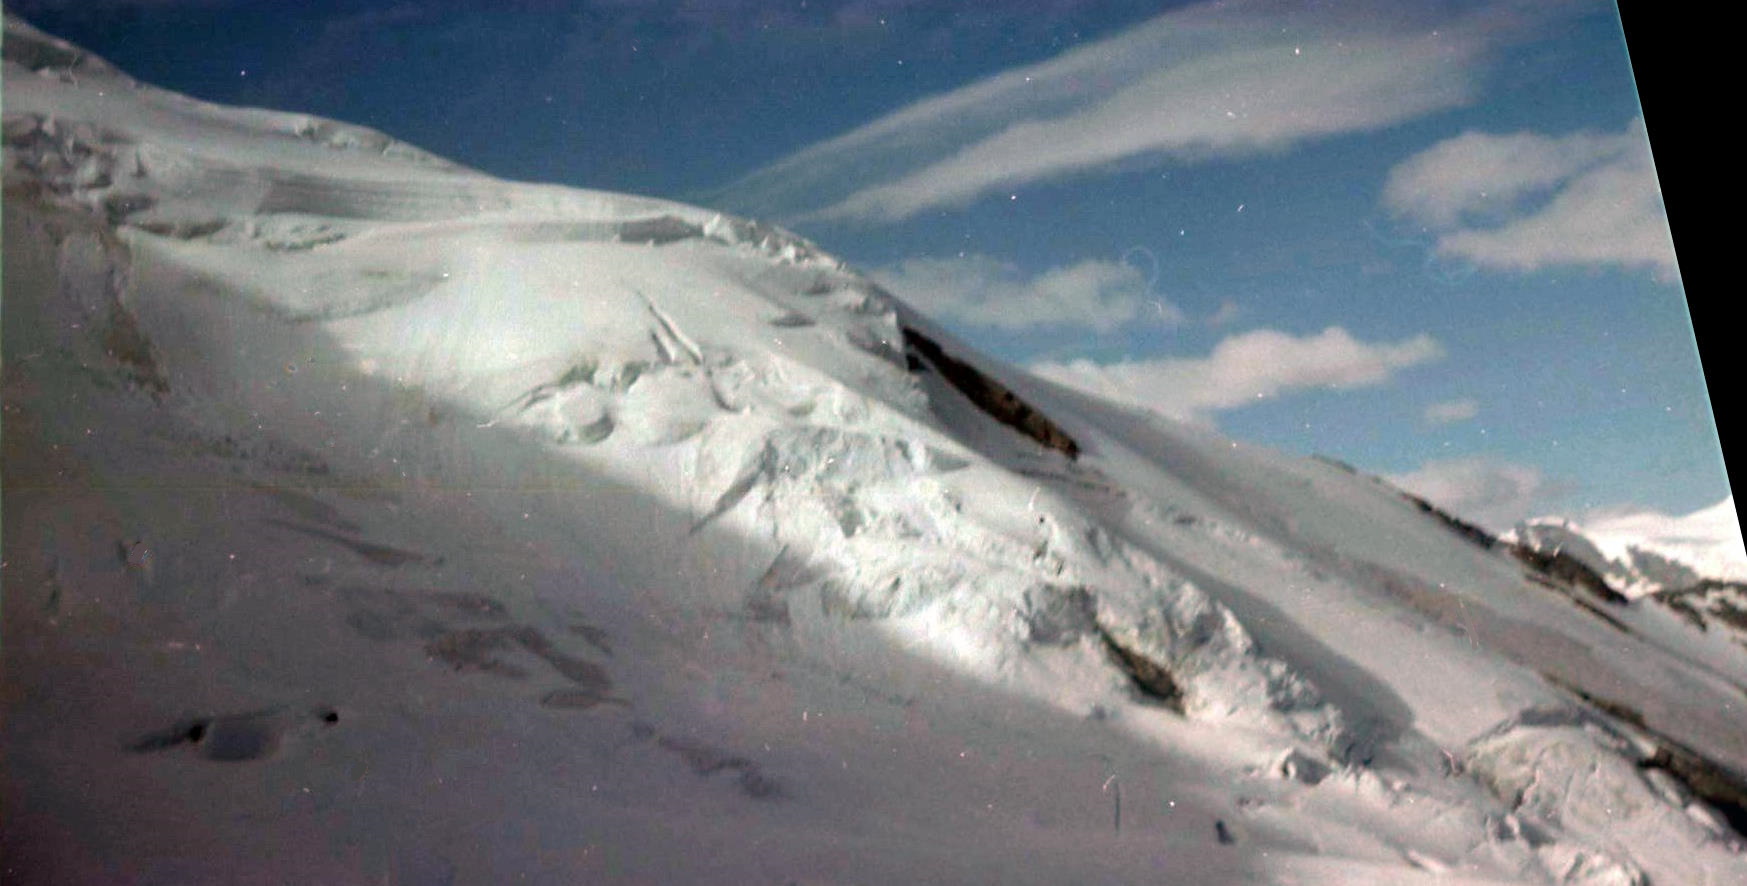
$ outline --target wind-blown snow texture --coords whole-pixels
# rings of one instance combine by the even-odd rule
[[[1607,602],[1333,463],[1292,459],[1059,388],[982,357],[813,245],[779,229],[665,201],[500,181],[443,162],[373,131],[303,116],[210,106],[141,84],[10,17],[5,38],[4,832],[0,868],[7,882],[1204,882],[1742,882],[1747,650],[1667,608]]]

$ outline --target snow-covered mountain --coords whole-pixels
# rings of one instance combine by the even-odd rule
[[[1705,581],[1747,583],[1747,554],[1732,495],[1717,504],[1683,516],[1673,517],[1657,513],[1637,512],[1607,515],[1581,522],[1552,516],[1523,522],[1508,536],[1511,540],[1542,550],[1562,549],[1578,557],[1631,597],[1662,590],[1679,590]]]
[[[58,882],[1747,882],[1747,650],[1663,607],[1632,606],[1336,462],[1293,459],[1052,385],[981,356],[812,244],[781,230],[668,201],[493,180],[361,128],[296,115],[213,106],[136,83],[99,60],[8,17],[4,53],[4,762],[0,870],[7,883]]]
[[[1501,541],[1525,559],[1558,562],[1583,573],[1591,585],[1603,585],[1640,607],[1666,607],[1703,633],[1719,636],[1747,649],[1747,555],[1743,555],[1741,531],[1731,496],[1718,504],[1679,518],[1640,513],[1606,517],[1581,524],[1565,518],[1546,518],[1522,522]]]

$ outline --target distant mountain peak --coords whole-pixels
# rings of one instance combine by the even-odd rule
[[[1747,582],[1747,557],[1732,495],[1714,505],[1676,518],[1653,512],[1632,512],[1600,515],[1581,521],[1559,517],[1545,517],[1521,522],[1507,537],[1539,550],[1562,550],[1584,562],[1632,597],[1660,590],[1678,590],[1704,581]]]

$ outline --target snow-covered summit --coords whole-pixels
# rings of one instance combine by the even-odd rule
[[[1558,517],[1537,518],[1518,525],[1509,538],[1540,549],[1562,549],[1583,560],[1632,597],[1660,590],[1679,590],[1707,580],[1747,583],[1747,553],[1732,495],[1714,505],[1679,517],[1650,512],[1635,512],[1605,515],[1580,522]]]
[[[1747,878],[1740,833],[1747,807],[1746,653],[1668,614],[1584,598],[1371,480],[1329,463],[1293,459],[1060,388],[983,357],[811,243],[777,228],[668,201],[500,180],[436,159],[370,130],[296,115],[219,107],[156,90],[8,16],[5,55],[5,806],[5,880],[304,881],[956,881],[1693,882]]]

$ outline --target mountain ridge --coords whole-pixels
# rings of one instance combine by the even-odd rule
[[[1747,582],[1747,554],[1744,550],[1732,495],[1714,505],[1677,518],[1648,513],[1600,514],[1585,521],[1553,516],[1522,521],[1510,535],[1538,548],[1568,546],[1595,569],[1606,574],[1626,593],[1635,595],[1662,590],[1675,590],[1704,581]]]

